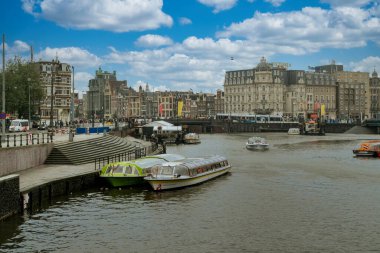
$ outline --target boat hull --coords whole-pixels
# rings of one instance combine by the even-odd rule
[[[267,150],[269,148],[268,145],[251,145],[247,144],[246,147],[248,150]]]
[[[202,183],[212,179],[220,176],[229,172],[230,168],[231,167],[229,167],[214,172],[202,175],[199,175],[195,177],[172,179],[147,179],[148,182],[155,191],[167,190],[186,187]]]
[[[100,177],[102,178],[110,184],[111,186],[116,187],[122,187],[140,185],[145,184],[144,176],[137,176],[133,177],[127,176],[129,177],[122,177],[120,176],[116,177],[106,176],[104,177]]]
[[[194,139],[188,139],[186,140],[185,138],[184,143],[187,144],[199,144],[200,142],[200,140]]]
[[[357,151],[355,150],[352,152],[356,155],[354,156],[370,157],[380,157],[380,152],[372,151]]]

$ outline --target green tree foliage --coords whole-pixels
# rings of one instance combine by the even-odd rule
[[[17,118],[28,118],[29,106],[29,93],[30,95],[31,116],[39,114],[40,101],[45,97],[44,90],[41,84],[40,79],[38,65],[34,63],[27,62],[18,57],[16,57],[7,62],[5,72],[6,112]]]

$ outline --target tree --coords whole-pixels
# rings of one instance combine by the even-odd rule
[[[38,114],[40,102],[45,96],[43,87],[41,86],[39,71],[36,64],[25,61],[19,57],[15,57],[7,62],[5,72],[5,81],[6,89],[5,87],[6,101],[6,112],[17,118],[28,118],[29,110],[29,93],[30,95],[30,101],[31,115]]]

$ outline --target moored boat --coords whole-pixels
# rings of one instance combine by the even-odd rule
[[[298,128],[289,128],[288,133],[288,135],[300,135],[300,129]]]
[[[356,156],[361,156],[376,157],[380,157],[380,140],[369,140],[359,144],[354,147],[353,152]]]
[[[265,138],[259,137],[250,137],[246,143],[246,148],[250,150],[265,150],[269,148],[269,144],[267,142]]]
[[[195,133],[189,133],[185,134],[183,138],[183,142],[187,144],[197,144],[201,142],[200,139],[199,134]]]
[[[128,186],[137,185],[145,183],[144,178],[149,172],[150,174],[150,169],[155,165],[161,164],[165,162],[183,160],[185,157],[181,155],[173,154],[162,154],[160,155],[149,156],[134,160],[130,161],[126,161],[110,163],[104,166],[100,172],[100,177],[106,180],[111,186],[116,187],[121,187]]]
[[[197,158],[189,158],[179,161],[163,163],[163,164],[152,167],[151,174],[144,178],[152,187],[156,191],[180,188],[201,183],[225,174],[229,171],[231,167],[227,159],[222,156],[209,156],[211,157]]]

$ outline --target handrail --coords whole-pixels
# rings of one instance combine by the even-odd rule
[[[49,132],[45,133],[36,133],[28,132],[30,133],[20,134],[12,134],[0,135],[0,148],[20,147],[24,146],[35,145],[53,142],[53,134]]]
[[[158,149],[158,145],[155,143],[150,146],[139,148],[137,146],[135,150],[134,150],[121,153],[107,156],[98,158],[95,159],[95,170],[99,172],[104,165],[114,162],[129,161],[133,159],[137,159],[143,157],[144,157]]]

